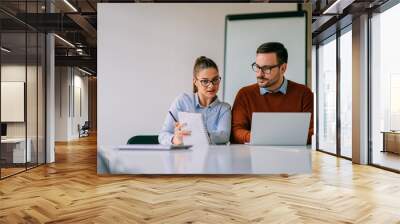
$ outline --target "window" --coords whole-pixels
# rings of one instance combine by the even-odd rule
[[[371,160],[373,164],[387,167],[393,169],[400,170],[400,131],[400,102],[399,98],[400,94],[400,66],[398,54],[400,51],[400,34],[397,29],[400,18],[400,3],[381,13],[374,15],[371,19],[371,82],[370,116],[371,122],[371,132],[372,147]]]
[[[345,29],[340,37],[340,151],[342,156],[350,158],[352,157],[352,37],[351,26]]]
[[[336,94],[336,42],[336,36],[333,36],[323,44],[319,46],[318,51],[318,109],[318,143],[317,148],[324,151],[336,154]]]

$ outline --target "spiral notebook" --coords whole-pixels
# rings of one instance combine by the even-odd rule
[[[203,121],[202,114],[200,113],[178,112],[179,121],[180,123],[185,125],[184,129],[187,130],[191,131],[191,135],[189,136],[185,136],[183,139],[184,145],[209,145],[210,141],[208,133]]]

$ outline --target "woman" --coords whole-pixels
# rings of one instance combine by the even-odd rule
[[[202,56],[196,59],[193,71],[193,94],[188,94],[184,93],[175,99],[171,106],[167,115],[161,131],[158,138],[160,143],[168,145],[172,144],[177,145],[183,144],[183,137],[186,135],[190,135],[190,130],[184,130],[184,125],[174,120],[178,118],[178,112],[186,112],[201,113],[210,138],[211,144],[223,144],[228,142],[229,140],[231,128],[231,109],[229,104],[219,101],[217,94],[221,79],[219,75],[218,68],[215,62],[204,56]]]

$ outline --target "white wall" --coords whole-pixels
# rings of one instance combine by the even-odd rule
[[[163,122],[170,104],[179,93],[186,92],[191,92],[192,71],[195,58],[202,55],[212,58],[217,64],[223,75],[225,16],[229,14],[237,14],[263,12],[290,11],[297,11],[297,4],[234,3],[196,4],[154,4],[150,3],[140,4],[106,4],[98,4],[98,146],[124,144],[130,136],[141,134],[157,134]],[[220,97],[224,90],[220,89],[219,93]]]
[[[44,127],[45,123],[44,118],[44,93],[45,93],[42,68],[41,66],[34,66],[14,63],[12,64],[5,64],[1,66],[1,82],[24,82],[26,86],[26,108],[24,101],[22,107],[16,108],[12,108],[14,110],[23,110],[21,111],[10,111],[14,113],[26,113],[26,122],[24,118],[22,122],[7,122],[7,138],[19,138],[27,136],[30,140],[31,144],[30,146],[31,150],[32,161],[36,162],[36,158],[39,158],[39,163],[44,163],[44,147],[45,143],[44,136],[45,132]],[[9,110],[10,108],[5,108],[2,101],[2,113],[5,110]],[[3,98],[8,96],[2,95]],[[37,153],[40,155],[37,157]]]
[[[68,122],[67,124],[69,114],[68,113],[68,109],[69,105],[68,102],[69,98],[68,93],[69,78],[68,73],[68,67],[56,67],[55,70],[55,127],[55,141],[68,141]]]
[[[305,56],[307,51],[306,39],[307,37],[305,28],[307,20],[306,13],[304,16],[255,19],[228,20],[226,28],[225,72],[224,81],[224,101],[233,105],[237,92],[243,87],[255,83],[255,74],[250,65],[255,61],[255,53],[257,48],[262,44],[268,42],[280,42],[285,46],[288,52],[288,65],[285,74],[285,78],[301,84],[306,84],[306,67],[307,65]]]
[[[79,137],[78,128],[77,130],[78,123],[81,127],[83,125],[85,121],[88,121],[88,77],[86,76],[82,76],[83,73],[79,72],[80,71],[75,70],[74,81],[73,86],[74,84],[74,106],[73,110],[75,111],[72,115],[72,121],[71,119],[72,125],[71,124],[72,129],[71,132],[72,138],[77,138]]]
[[[84,122],[88,120],[88,78],[85,76],[77,69],[69,67],[56,67],[55,88],[55,141],[67,141],[79,138],[78,137],[78,124],[83,125]],[[82,113],[79,113],[79,108],[75,105],[82,105]],[[80,96],[81,103],[79,103],[78,91],[80,88]]]
[[[27,75],[29,85],[27,89],[27,116],[28,124],[27,122],[7,122],[7,137],[24,137],[26,132],[25,127],[27,123],[28,127],[28,137],[34,133],[36,134],[37,127],[36,126],[37,116],[36,111],[37,107],[36,90],[36,66],[28,66],[16,64],[9,64],[1,66],[1,81],[8,82],[26,82],[26,77]],[[2,108],[2,110],[6,110],[6,108]],[[21,108],[23,110],[25,109]]]

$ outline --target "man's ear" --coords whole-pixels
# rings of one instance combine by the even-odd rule
[[[285,63],[280,66],[281,72],[282,74],[286,72],[287,67],[287,63]]]

